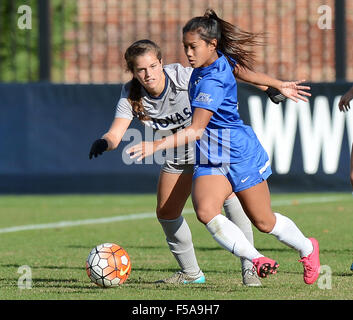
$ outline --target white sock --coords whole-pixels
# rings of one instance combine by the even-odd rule
[[[179,218],[171,220],[162,219],[158,219],[163,229],[166,236],[166,240],[170,249],[178,263],[182,271],[188,274],[194,275],[198,274],[200,270],[196,257],[193,245],[191,232],[187,223],[183,216],[180,216]]]
[[[276,222],[273,230],[268,233],[273,235],[280,241],[290,247],[296,249],[299,253],[301,258],[309,255],[313,251],[313,247],[311,241],[307,238],[302,233],[292,220],[278,213],[274,213],[276,217]]]
[[[222,214],[217,214],[212,220],[207,223],[206,227],[216,241],[224,248],[235,255],[246,259],[250,261],[263,256],[258,252],[246,238],[242,231],[238,227]]]
[[[232,197],[234,198],[227,199],[224,203],[223,207],[227,218],[235,224],[244,234],[247,240],[253,245],[254,245],[253,231],[251,222],[245,213],[242,207],[240,202],[236,196]],[[247,269],[252,268],[252,262],[244,258],[240,258],[242,266],[242,269]]]

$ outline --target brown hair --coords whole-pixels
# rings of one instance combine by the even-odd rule
[[[230,23],[221,19],[216,15],[215,11],[211,9],[207,9],[204,16],[193,18],[187,22],[183,29],[183,35],[187,32],[194,31],[200,35],[200,38],[208,43],[213,39],[217,39],[217,49],[221,51],[227,58],[233,67],[236,66],[232,60],[233,58],[239,66],[252,70],[255,59],[255,55],[254,51],[244,47],[247,46],[254,46],[264,44],[257,38],[264,35],[263,33],[253,33],[245,31]]]
[[[127,70],[133,73],[134,71],[135,60],[137,56],[141,56],[150,51],[154,52],[157,58],[161,63],[162,56],[160,47],[156,44],[149,40],[145,39],[134,42],[126,51],[124,56],[127,66]],[[141,85],[139,81],[134,76],[131,81],[130,91],[129,93],[128,100],[131,105],[133,110],[137,115],[139,120],[150,120],[150,117],[145,114],[144,107],[142,103],[141,89]]]

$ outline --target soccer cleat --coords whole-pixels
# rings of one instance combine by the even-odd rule
[[[242,272],[242,279],[243,285],[250,287],[257,287],[262,286],[262,284],[258,276],[255,271],[251,268],[247,268],[249,269],[243,269]]]
[[[155,283],[175,284],[192,284],[196,283],[197,284],[201,284],[205,283],[205,277],[202,271],[200,270],[198,274],[194,275],[190,275],[185,273],[181,271],[176,272],[175,274],[168,278],[156,281]]]
[[[253,261],[253,267],[256,271],[259,277],[264,278],[265,278],[270,274],[275,274],[279,265],[277,262],[266,257],[262,257],[251,260]]]
[[[317,279],[320,273],[320,269],[319,250],[319,246],[318,241],[314,238],[309,238],[313,245],[313,250],[311,254],[306,257],[304,257],[298,261],[303,263],[304,273],[304,282],[307,284],[313,284]]]

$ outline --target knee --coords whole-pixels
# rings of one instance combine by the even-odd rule
[[[212,213],[210,209],[205,206],[201,206],[194,211],[196,211],[197,219],[202,223],[206,225],[213,217],[214,213],[214,210]]]
[[[350,179],[352,187],[353,189],[353,170],[350,175]]]
[[[199,199],[195,199],[195,197],[193,197],[193,206],[197,216],[197,219],[202,223],[206,225],[207,223],[213,219],[216,215],[221,213],[224,201],[224,198],[220,198],[204,197]]]
[[[275,225],[275,217],[272,219],[259,219],[255,221],[253,221],[254,226],[261,232],[266,233],[268,233],[272,231]]]
[[[176,210],[171,210],[171,209],[164,206],[160,207],[159,205],[156,209],[156,214],[158,219],[163,219],[168,220],[177,219],[181,214],[181,212],[177,212]]]
[[[226,201],[229,200],[234,199],[232,198],[236,197],[235,193],[233,191],[226,199]]]
[[[206,218],[204,218],[206,217],[201,214],[203,213],[199,214],[197,212],[197,218],[200,223],[201,221],[201,223],[206,225],[208,222]]]
[[[157,207],[156,212],[157,218],[159,219],[163,219],[167,220],[171,219],[170,216],[170,211],[165,209],[164,207]]]
[[[167,213],[165,209],[161,207],[157,207],[156,210],[156,212],[157,218],[162,219],[167,219]]]

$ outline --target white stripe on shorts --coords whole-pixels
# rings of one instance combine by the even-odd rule
[[[260,174],[262,175],[269,166],[270,164],[270,160],[268,160],[265,164],[259,171]]]

